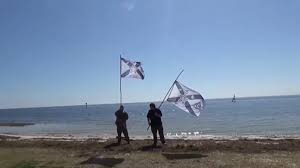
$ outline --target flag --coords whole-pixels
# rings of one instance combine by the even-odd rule
[[[141,62],[136,62],[128,60],[125,59],[121,57],[121,77],[124,78],[128,78],[126,77],[131,78],[144,79],[144,73],[143,69],[141,65]]]
[[[177,81],[175,81],[172,91],[167,101],[172,103],[181,109],[195,116],[199,116],[202,110],[204,109],[205,101],[201,94],[185,86],[179,82]]]

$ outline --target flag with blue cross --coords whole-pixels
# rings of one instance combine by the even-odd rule
[[[172,103],[184,111],[191,114],[195,116],[199,116],[201,112],[204,109],[205,101],[201,94],[189,88],[177,81],[175,81],[171,92],[168,99],[166,100],[171,103]]]
[[[144,74],[144,70],[143,70],[141,62],[137,62],[128,60],[121,57],[121,78],[132,78],[141,79],[143,80],[145,75]]]

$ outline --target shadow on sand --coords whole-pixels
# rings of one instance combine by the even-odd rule
[[[198,153],[163,153],[161,154],[169,160],[173,160],[186,159],[191,159],[200,158],[207,157],[207,155],[203,155]]]
[[[115,142],[104,146],[105,149],[108,149],[114,147],[121,146],[117,143]]]
[[[161,146],[157,146],[155,147],[152,145],[145,145],[147,146],[143,146],[139,148],[139,150],[144,151],[151,151],[163,148]]]
[[[90,164],[97,164],[109,167],[112,167],[123,162],[125,160],[122,158],[101,158],[93,157],[91,158],[90,158],[87,160],[80,163],[81,165]]]

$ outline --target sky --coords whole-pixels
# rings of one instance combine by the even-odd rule
[[[300,94],[300,1],[294,0],[212,0],[208,1],[200,0],[153,0],[149,1],[139,0],[23,0],[0,0],[0,108],[55,106],[90,104],[119,103],[119,57],[121,53],[124,58],[136,61],[141,61],[145,72],[145,80],[127,79],[122,80],[123,102],[135,102],[158,101],[162,99],[179,72],[184,68],[184,72],[178,80],[187,86],[200,92],[205,99],[232,97],[234,93],[238,97]]]

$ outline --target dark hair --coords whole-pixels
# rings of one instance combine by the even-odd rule
[[[154,103],[150,103],[150,107],[151,107],[155,108],[155,104]]]

